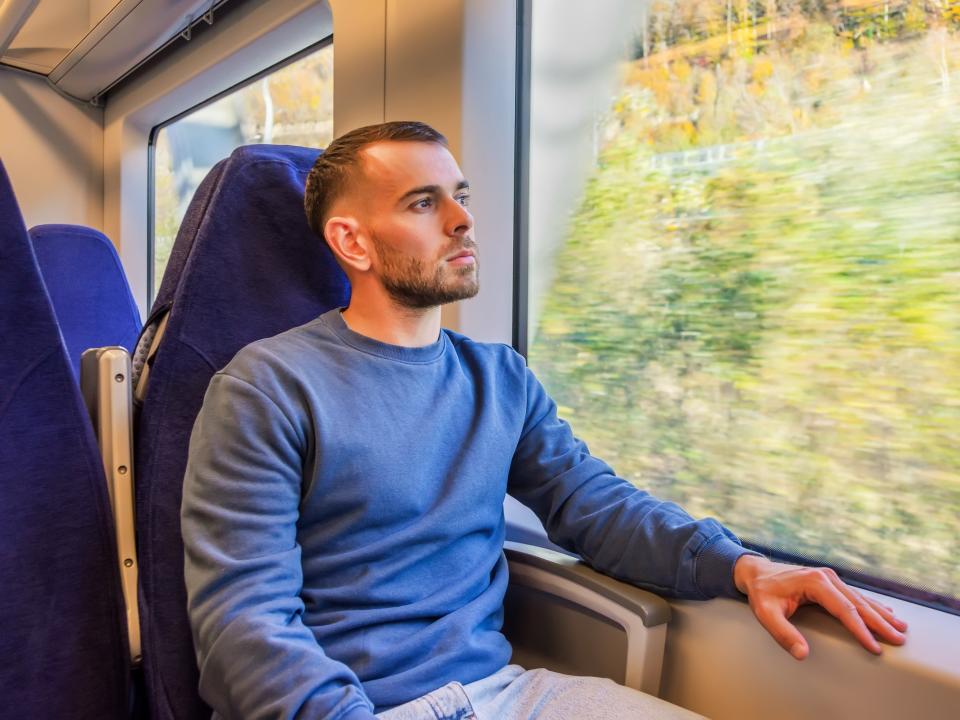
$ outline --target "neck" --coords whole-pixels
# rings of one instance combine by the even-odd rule
[[[439,306],[425,309],[415,309],[401,306],[387,296],[377,295],[371,297],[359,296],[354,292],[351,297],[350,305],[342,314],[344,321],[352,331],[381,342],[404,347],[421,347],[433,344],[438,339],[441,326],[441,312]]]

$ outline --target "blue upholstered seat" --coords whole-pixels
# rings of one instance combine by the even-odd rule
[[[111,719],[126,717],[130,671],[121,591],[108,494],[97,446],[27,232],[5,171],[0,164],[0,436],[0,658],[0,715],[5,717]]]
[[[157,299],[140,342],[149,337],[165,314],[168,324],[154,355],[140,414],[136,438],[137,516],[142,602],[141,607],[144,666],[152,720],[209,718],[209,711],[197,697],[198,677],[187,616],[179,515],[189,436],[210,378],[244,345],[304,323],[335,306],[347,304],[349,293],[346,279],[324,242],[309,230],[302,206],[304,182],[319,151],[287,146],[245,146],[217,165],[198,189],[179,231]]]
[[[71,225],[41,225],[30,229],[29,234],[75,373],[79,377],[80,356],[88,348],[116,345],[124,347],[132,353],[141,328],[140,315],[113,244],[102,233],[86,227]]]

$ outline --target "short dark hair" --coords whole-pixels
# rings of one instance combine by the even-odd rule
[[[355,179],[360,163],[360,151],[372,144],[384,141],[409,141],[437,143],[445,147],[449,146],[446,137],[425,123],[414,121],[393,121],[364,127],[350,131],[330,143],[317,159],[306,179],[304,206],[308,222],[312,230],[322,238],[326,217],[333,203]]]

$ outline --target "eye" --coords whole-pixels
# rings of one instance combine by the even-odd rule
[[[424,197],[414,202],[411,206],[411,208],[416,209],[429,209],[433,204],[433,198],[429,197]]]
[[[458,203],[465,207],[468,207],[470,203],[470,195],[465,193],[460,195],[456,196],[456,199]]]

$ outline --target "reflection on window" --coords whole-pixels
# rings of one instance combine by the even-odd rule
[[[638,21],[614,98],[592,124],[593,165],[568,224],[540,263],[531,257],[532,289],[539,274],[549,279],[530,319],[530,362],[578,433],[624,477],[699,514],[717,516],[747,540],[932,592],[946,605],[960,609],[960,293],[960,2],[848,0],[819,2],[651,1]],[[535,84],[531,144],[539,124]],[[534,84],[539,38],[533,25]]]
[[[333,45],[329,44],[317,51],[210,104],[162,128],[156,136],[155,151],[153,252],[154,256],[154,293],[159,287],[178,228],[196,188],[214,164],[228,156],[238,146],[254,143],[279,144],[325,147],[332,139],[333,69]]]

